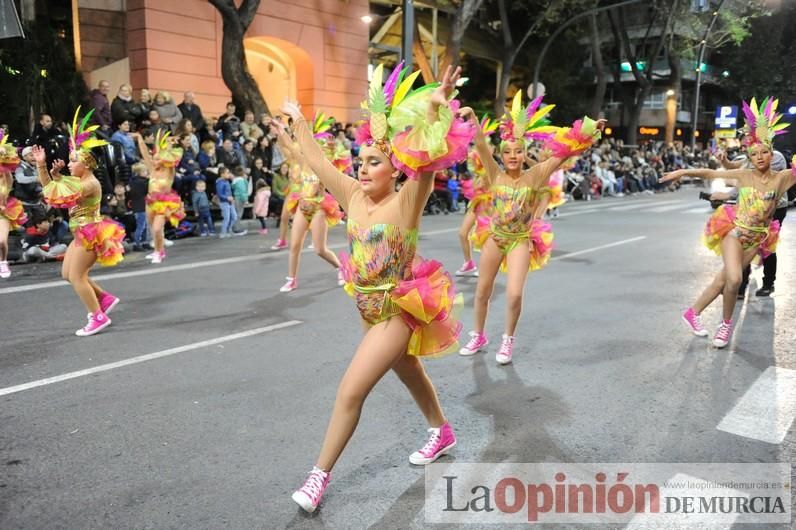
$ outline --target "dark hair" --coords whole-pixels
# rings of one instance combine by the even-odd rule
[[[242,166],[238,165],[233,168],[233,173],[237,176],[243,176],[245,173],[244,169]]]
[[[220,166],[218,170],[219,177],[226,173],[231,171],[230,170],[228,167],[224,166]]]
[[[230,101],[226,103],[226,106],[235,106],[235,103],[232,101]]]
[[[149,128],[145,128],[140,131],[140,135],[144,138],[153,134],[152,130]]]
[[[258,190],[264,187],[266,187],[268,186],[267,182],[263,179],[258,179],[255,185],[255,190]]]

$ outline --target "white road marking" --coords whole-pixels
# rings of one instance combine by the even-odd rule
[[[639,209],[657,207],[665,205],[676,204],[687,204],[681,200],[677,200],[675,201],[656,201],[653,203],[648,202],[646,203],[639,203],[637,202],[633,204],[627,205],[614,206],[606,209],[609,211],[627,211]]]
[[[622,245],[646,239],[648,236],[638,236],[636,237],[627,239],[611,243],[564,254],[556,257],[552,257],[550,261],[559,260],[593,252],[604,249]]]
[[[662,213],[685,208],[689,208],[693,206],[693,203],[686,203],[684,202],[677,205],[663,206],[652,208],[648,211],[655,213]]]
[[[796,370],[771,366],[764,371],[717,426],[718,430],[773,444],[781,444],[796,417]]]
[[[698,214],[702,215],[707,216],[713,212],[714,211],[704,206],[702,207],[698,207],[687,210],[681,213],[688,214]]]
[[[301,324],[297,319],[280,323],[253,329],[173,348],[130,358],[119,361],[43,379],[0,389],[0,396],[7,395],[68,380],[86,376],[152,360],[235,340],[262,334],[281,329]]]

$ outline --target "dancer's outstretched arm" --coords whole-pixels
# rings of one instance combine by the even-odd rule
[[[707,169],[695,169],[682,169],[670,172],[664,175],[659,181],[660,183],[676,181],[686,175],[698,178],[706,179],[710,180],[719,178],[728,179],[735,179],[742,185],[747,185],[752,175],[752,171],[745,169],[739,169],[726,171],[722,171]]]
[[[325,156],[321,148],[314,139],[311,131],[297,103],[287,101],[282,110],[293,119],[297,143],[301,151],[300,154],[312,170],[341,206],[347,211],[350,198],[354,191],[359,185],[358,181],[339,171],[333,165]],[[276,123],[274,126],[279,138],[283,141],[289,141],[286,132],[281,124]]]
[[[796,186],[796,157],[794,157],[793,165],[791,169],[786,169],[778,172],[777,177],[782,179],[783,186],[780,193],[786,193],[791,187]]]
[[[144,141],[140,133],[134,133],[133,135],[137,142],[139,150],[141,154],[142,162],[146,165],[148,170],[151,175],[155,168],[154,160],[150,152],[148,147]]]
[[[547,186],[550,178],[570,157],[552,156],[546,160],[535,165],[528,170],[531,176],[532,182],[532,187],[537,188]],[[603,131],[607,122],[604,118],[596,121],[596,130]]]
[[[462,107],[459,111],[459,115],[464,119],[468,119],[474,124],[476,132],[474,138],[476,151],[481,161],[484,168],[484,175],[483,179],[488,187],[492,185],[501,171],[500,167],[494,159],[488,147],[487,138],[484,134],[473,110],[469,107]]]

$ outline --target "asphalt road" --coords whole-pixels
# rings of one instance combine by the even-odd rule
[[[93,272],[99,283],[121,298],[109,329],[90,339],[73,335],[86,316],[71,288],[59,282],[58,264],[16,266],[11,279],[0,282],[0,495],[0,528],[361,528],[423,528],[424,471],[408,464],[408,455],[426,441],[426,425],[405,389],[392,374],[384,379],[368,399],[358,431],[338,464],[320,510],[310,517],[301,513],[289,497],[314,464],[340,378],[362,334],[353,303],[336,284],[335,272],[308,249],[302,256],[298,291],[279,294],[287,268],[287,253],[267,250],[276,235],[218,240],[179,240],[162,265],[149,265],[138,252],[118,267]],[[771,366],[796,371],[793,335],[796,318],[796,212],[785,220],[779,251],[780,269],[774,298],[755,298],[762,271],[756,271],[747,300],[737,308],[737,330],[731,346],[721,351],[687,333],[678,314],[720,268],[720,260],[701,247],[700,233],[710,210],[691,187],[676,193],[565,205],[554,222],[556,249],[550,266],[529,276],[512,366],[498,367],[493,359],[503,324],[503,277],[499,281],[486,331],[494,341],[489,353],[468,358],[453,355],[426,363],[459,441],[449,461],[465,462],[791,462],[796,441],[785,404],[784,437],[772,442],[753,417],[746,436],[716,428]],[[452,272],[462,263],[456,234],[461,215],[425,217],[419,253],[440,260]],[[456,282],[465,296],[464,325],[470,329],[475,278]],[[718,304],[706,311],[705,323],[712,333],[720,317]],[[344,229],[330,231],[330,243],[336,251],[344,248]],[[784,404],[796,394],[795,388],[779,388]]]

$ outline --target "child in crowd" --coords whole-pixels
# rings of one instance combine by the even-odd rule
[[[259,232],[262,235],[267,235],[268,232],[266,223],[266,219],[268,215],[269,205],[271,194],[271,189],[264,179],[259,179],[256,183],[255,188],[256,188],[253,208],[253,212],[261,225]]]
[[[237,219],[231,185],[232,173],[228,167],[220,167],[216,184],[216,193],[222,213],[222,226],[219,234],[219,238],[225,238],[230,237],[233,225]]]
[[[455,173],[449,171],[449,178],[447,183],[447,187],[450,192],[451,196],[451,207],[452,211],[459,211],[459,205],[458,207],[460,187],[458,177]]]
[[[233,169],[234,176],[231,183],[232,191],[234,199],[234,206],[237,220],[234,224],[234,230],[237,232],[242,230],[240,223],[243,217],[246,202],[249,195],[248,184],[245,170],[243,166],[238,166]]]
[[[55,260],[62,256],[66,253],[67,245],[62,242],[57,236],[55,228],[51,226],[50,220],[47,216],[39,214],[38,216],[34,217],[30,227],[26,229],[26,233],[23,239],[22,245],[23,249],[23,261],[27,262]]]
[[[206,237],[209,235],[215,235],[214,227],[210,210],[210,203],[206,191],[206,182],[202,180],[198,180],[195,184],[195,188],[192,194],[192,204],[194,212],[197,217],[197,222],[199,229],[200,237]]]
[[[129,184],[129,196],[130,206],[134,216],[136,225],[133,237],[133,251],[140,251],[146,249],[151,251],[151,247],[146,243],[147,237],[146,198],[148,191],[148,170],[146,164],[140,162],[133,165],[131,169],[132,175]]]

